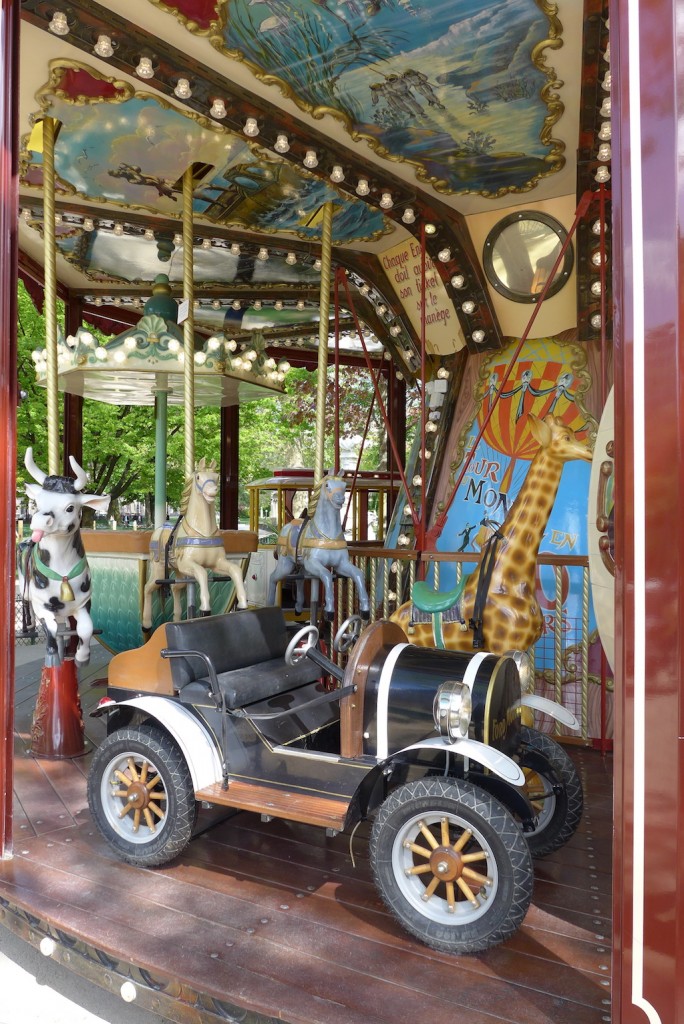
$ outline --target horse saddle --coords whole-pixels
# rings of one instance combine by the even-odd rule
[[[468,578],[464,575],[454,588],[447,591],[435,591],[426,581],[417,581],[412,588],[412,604],[409,628],[415,624],[428,622],[432,624],[435,647],[445,649],[442,626],[444,622],[459,622],[464,629],[465,624],[461,614],[460,604],[462,595]]]

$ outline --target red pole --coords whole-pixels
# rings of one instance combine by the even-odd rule
[[[587,190],[581,198],[576,210],[575,218],[552,269],[546,281],[532,315],[514,352],[500,384],[499,391],[492,402],[473,445],[464,462],[451,494],[428,534],[426,540],[428,550],[434,547],[446,522],[447,516],[462,481],[496,407],[500,395],[506,384],[550,287],[560,266],[581,218],[586,214],[594,194]]]
[[[17,395],[16,372],[18,174],[18,150],[19,134],[18,111],[19,79],[18,75],[20,4],[15,0],[0,0],[0,197],[0,415],[4,428],[0,475],[0,521],[2,525],[2,539],[0,543],[0,561],[4,583],[2,599],[0,603],[0,635],[5,638],[0,655],[0,857],[11,855],[12,847],[13,735],[14,727],[14,592],[16,418]]]
[[[426,531],[425,527],[426,521],[426,425],[427,418],[426,397],[426,252],[425,227],[424,222],[421,226],[421,332],[420,338],[421,352],[421,420],[420,461],[421,473],[420,496],[420,519],[418,532],[417,545],[418,551],[422,552],[425,547]],[[425,574],[425,564],[419,561],[419,577],[423,578]]]
[[[380,410],[401,480],[405,489],[413,523],[415,529],[419,528],[419,519],[407,483],[402,461],[400,459],[395,439],[393,435],[390,422],[376,381],[373,375],[373,366],[358,319],[346,276],[342,278],[345,290],[347,302],[354,321],[367,366],[372,377],[376,399]]]

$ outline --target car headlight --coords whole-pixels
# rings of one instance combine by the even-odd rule
[[[521,689],[521,693],[523,696],[534,692],[534,674],[532,660],[528,653],[518,650],[507,651],[505,656],[513,660],[517,667],[520,679]]]
[[[433,714],[436,727],[440,735],[447,743],[467,736],[472,713],[472,700],[469,686],[457,681],[446,681],[438,689],[433,702]]]

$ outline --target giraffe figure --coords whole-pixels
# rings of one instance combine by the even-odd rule
[[[549,414],[542,420],[530,413],[528,417],[532,434],[541,447],[532,461],[524,482],[499,531],[503,538],[496,551],[490,585],[487,593],[483,615],[484,649],[499,655],[511,650],[527,650],[540,638],[543,626],[543,616],[535,595],[535,581],[537,554],[557,493],[564,464],[575,459],[592,461],[592,450],[561,419]],[[432,621],[410,625],[411,601],[398,608],[390,618],[404,629],[412,643],[421,646],[435,646]],[[444,647],[451,650],[473,651],[473,635],[470,630],[464,631],[459,620],[442,623]],[[472,617],[478,581],[482,565],[481,561],[470,576],[461,597],[460,619],[468,623]]]

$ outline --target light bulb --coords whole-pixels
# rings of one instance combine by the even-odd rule
[[[450,371],[444,367],[440,367],[437,372],[437,377],[440,379],[448,379],[450,375]]]
[[[240,310],[241,306],[241,304],[239,300],[236,299],[231,303],[233,310]]]
[[[474,312],[476,307],[475,304],[472,300],[466,300],[462,305],[462,310],[466,315],[470,315]]]
[[[274,146],[275,151],[281,154],[285,154],[289,151],[290,147],[289,141],[287,135],[280,133],[277,136]]]
[[[252,117],[246,119],[243,129],[244,134],[250,137],[256,137],[259,133],[259,128],[256,119]]]
[[[113,55],[114,49],[110,37],[105,34],[100,34],[94,47],[94,53],[103,58],[108,58]]]
[[[590,289],[591,293],[596,297],[600,297],[602,290],[602,288],[600,280],[595,280],[597,281],[592,282]]]
[[[612,136],[612,129],[610,121],[603,121],[598,133],[599,140],[604,141],[610,141]]]
[[[283,309],[283,304],[282,300],[277,300],[274,305],[275,310],[279,311]]]
[[[235,256],[239,256],[241,251],[240,245],[235,242],[231,244],[230,249],[231,254]]]
[[[610,143],[604,141],[598,148],[597,157],[599,161],[604,162],[609,162],[612,156]]]
[[[318,166],[318,159],[315,151],[310,149],[311,150],[307,150],[303,162],[304,166],[310,169],[312,169]]]
[[[452,276],[451,284],[454,288],[458,289],[462,289],[465,284],[465,279],[463,275],[459,274]]]
[[[201,245],[202,250],[210,250],[212,247],[212,241],[208,238],[203,238]]]
[[[301,299],[297,301],[297,303],[296,308],[300,311],[304,310],[305,306],[304,300]]]
[[[174,89],[174,93],[178,98],[187,99],[192,96],[192,91],[188,79],[184,78],[179,78],[177,83]]]
[[[125,362],[126,358],[126,352],[122,350],[118,350],[118,351],[114,353],[113,358],[114,362],[121,364]]]
[[[116,223],[113,228],[114,235],[121,237],[124,233],[124,226],[120,223]]]
[[[415,213],[412,207],[407,207],[404,211],[402,215],[402,221],[406,224],[411,224],[415,222]]]
[[[206,359],[207,357],[205,352],[201,351],[194,352],[194,360],[197,365],[202,365],[206,363]]]
[[[285,261],[287,265],[292,266],[296,264],[297,258],[295,252],[288,252]]]
[[[602,166],[597,169],[595,176],[595,180],[599,183],[605,183],[610,180],[610,172],[606,166]]]
[[[437,229],[435,225],[431,223],[427,223],[425,226],[425,233],[428,235],[434,235]]]
[[[611,100],[610,95],[604,98],[599,112],[601,117],[606,118],[611,118]]]
[[[59,36],[65,36],[69,31],[69,27],[67,17],[65,13],[57,11],[53,15],[48,27],[51,32]]]
[[[345,176],[344,171],[341,165],[334,165],[330,174],[330,180],[335,183],[339,183],[343,181]]]
[[[173,353],[177,353],[180,348],[180,344],[178,340],[174,338],[171,338],[168,343],[168,347],[169,351]]]
[[[215,98],[210,109],[210,115],[216,119],[223,119],[227,116],[227,112],[224,100],[220,98]]]
[[[393,325],[390,329],[390,334],[394,337],[398,337],[401,332],[401,327],[398,325]]]
[[[135,70],[138,76],[143,79],[151,79],[154,75],[154,70],[151,59],[147,57],[141,57],[138,65]]]
[[[360,196],[365,196],[369,194],[370,190],[369,184],[368,180],[364,178],[360,178],[356,187],[356,193]]]
[[[599,329],[601,326],[601,314],[594,314],[590,319],[591,326],[595,329]]]
[[[322,265],[320,258],[318,258],[314,261],[313,268],[316,272],[320,272]]]
[[[479,344],[483,342],[485,338],[485,333],[482,329],[478,329],[472,333],[472,339],[475,343]]]
[[[268,260],[269,256],[268,249],[264,247],[260,247],[257,254],[257,258],[262,261]]]
[[[220,300],[216,299],[212,299],[212,308],[216,310],[220,309],[221,305]]]
[[[253,307],[255,310],[260,311],[262,307],[262,302],[259,298],[253,302]]]
[[[391,193],[387,192],[383,192],[380,200],[379,204],[382,209],[391,209],[394,205]]]
[[[149,241],[153,241],[154,239],[154,232],[151,228],[147,228],[144,232],[144,238]]]
[[[175,233],[173,237],[173,242],[174,246],[178,247],[182,246],[183,242],[183,237],[181,233]]]
[[[451,252],[450,248],[446,247],[438,252],[438,259],[442,262],[448,262],[451,258]]]
[[[135,337],[127,337],[124,342],[124,348],[129,351],[135,350],[137,346],[137,341]]]
[[[106,349],[102,346],[98,346],[95,351],[95,354],[98,359],[103,360],[107,359],[107,354]]]
[[[278,365],[278,372],[285,374],[289,371],[291,367],[290,363],[286,360],[281,360]]]

